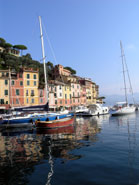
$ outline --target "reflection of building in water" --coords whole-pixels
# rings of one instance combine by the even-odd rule
[[[74,126],[61,129],[51,130],[47,130],[42,133],[25,134],[21,134],[17,136],[0,136],[0,173],[1,181],[8,184],[17,184],[13,182],[23,182],[25,185],[29,174],[34,171],[34,166],[42,162],[46,163],[46,161],[53,162],[50,159],[50,153],[52,158],[60,158],[62,163],[68,160],[76,160],[82,157],[81,155],[77,155],[71,152],[73,150],[80,147],[85,146],[84,140],[89,140],[92,142],[96,142],[97,138],[96,136],[101,130],[96,121],[92,121],[91,119],[84,119],[80,125],[80,121],[76,120],[75,124]],[[52,169],[50,174],[49,172],[49,178],[52,173]],[[51,153],[49,152],[51,147]],[[9,177],[8,179],[5,177]],[[12,176],[11,174],[12,171]]]
[[[86,138],[88,140],[95,141],[96,139],[96,137],[93,137],[102,130],[101,129],[98,125],[97,122],[97,120],[93,120],[91,117],[90,119],[78,118],[76,121],[76,138],[77,140],[81,140]]]

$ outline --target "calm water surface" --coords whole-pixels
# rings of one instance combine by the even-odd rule
[[[64,129],[54,130],[45,130],[43,133],[36,130],[20,130],[6,130],[0,133],[0,185],[75,185],[79,184],[82,185],[137,185],[139,182],[139,112],[136,113],[129,116],[115,117],[105,116],[86,118],[75,118],[75,125]]]

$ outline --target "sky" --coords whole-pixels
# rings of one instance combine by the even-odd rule
[[[78,76],[90,78],[99,86],[100,95],[124,94],[121,57],[120,40],[122,41],[133,89],[134,92],[139,92],[139,0],[0,0],[0,37],[4,38],[9,43],[14,45],[21,44],[27,46],[27,50],[22,54],[30,53],[33,59],[42,62],[42,57],[39,22],[38,16],[42,17],[43,30],[46,61],[51,61],[54,65],[61,64],[65,67],[68,66],[76,70]]]

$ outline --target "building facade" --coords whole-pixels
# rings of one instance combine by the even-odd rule
[[[0,70],[0,106],[7,108],[10,107],[10,97],[9,99],[10,89],[9,91],[10,87],[10,83],[9,72],[11,71],[7,70]]]
[[[39,88],[38,90],[39,84],[39,71],[37,70],[33,70],[32,68],[28,69],[30,68],[24,68],[23,71],[23,75],[24,91],[24,102],[25,106],[38,105],[39,103]]]

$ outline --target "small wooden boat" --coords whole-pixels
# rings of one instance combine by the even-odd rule
[[[47,118],[46,121],[42,121],[38,120],[35,121],[36,128],[40,128],[38,129],[44,128],[49,129],[63,127],[67,126],[72,125],[74,121],[74,117],[64,117],[66,118],[57,119],[57,118],[54,120],[49,121]]]

